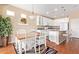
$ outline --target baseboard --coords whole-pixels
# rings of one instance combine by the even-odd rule
[[[79,39],[78,37],[69,37],[72,39]]]

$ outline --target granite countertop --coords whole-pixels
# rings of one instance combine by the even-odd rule
[[[16,36],[18,40],[26,39],[31,38],[36,36],[32,34],[17,34]]]

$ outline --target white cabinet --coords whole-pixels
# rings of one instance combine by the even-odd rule
[[[56,42],[54,43],[59,44],[59,32],[57,31],[49,31],[49,40],[52,42]]]
[[[55,43],[59,45],[61,43],[64,41],[65,41],[65,37],[63,36],[61,36],[61,32],[59,31],[49,31],[49,39],[50,41]]]
[[[53,20],[45,17],[39,16],[37,16],[36,20],[37,18],[37,25],[47,25],[52,26],[53,22]]]
[[[48,18],[43,17],[43,25],[48,25]]]
[[[60,18],[62,19],[57,19],[53,20],[53,26],[59,26],[60,27],[60,31],[67,31],[68,29],[68,25],[69,19],[67,18]]]
[[[53,26],[53,20],[50,19],[49,22],[49,26]]]
[[[60,31],[67,31],[68,29],[68,22],[64,22],[60,23]]]
[[[37,25],[43,25],[43,18],[41,16],[37,16],[36,18],[37,22],[36,21]]]
[[[53,24],[53,19],[51,19],[43,17],[43,25],[47,25],[52,26]]]

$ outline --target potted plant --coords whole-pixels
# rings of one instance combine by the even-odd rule
[[[7,46],[8,42],[8,37],[11,35],[12,31],[12,26],[10,17],[6,17],[0,16],[0,38],[2,39],[0,39],[2,43],[2,46]]]

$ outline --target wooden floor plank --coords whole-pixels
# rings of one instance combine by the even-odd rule
[[[59,45],[58,45],[53,42],[48,41],[47,44],[48,47],[53,48],[58,51],[58,54],[79,54],[79,39],[71,39],[73,40],[69,40],[69,42],[66,42],[66,41],[63,43]]]
[[[11,43],[10,45],[9,45],[5,47],[0,47],[0,54],[16,54],[14,47]]]

